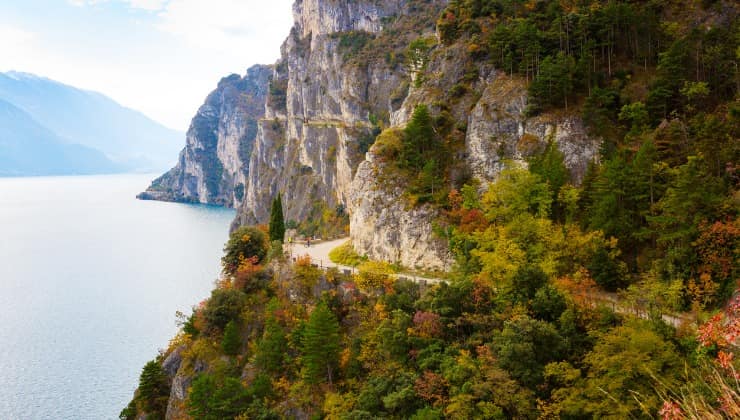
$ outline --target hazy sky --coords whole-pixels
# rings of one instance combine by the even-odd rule
[[[244,74],[247,67],[257,63],[271,64],[278,58],[280,45],[287,36],[292,23],[291,0],[1,0],[0,5],[0,71],[16,70],[33,73],[79,87],[102,92],[124,105],[141,111],[159,122],[176,129],[185,130],[198,107],[220,78],[231,73]]]

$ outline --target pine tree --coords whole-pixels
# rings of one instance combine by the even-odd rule
[[[272,201],[271,213],[269,225],[269,236],[271,241],[280,241],[281,243],[284,241],[285,229],[284,219],[281,199],[281,195],[280,194]]]
[[[338,360],[340,349],[339,323],[324,301],[317,305],[310,317],[301,340],[301,344],[303,356],[304,378],[306,382],[315,384],[327,380],[332,385],[332,374]]]
[[[264,332],[261,340],[258,342],[255,354],[255,365],[264,371],[270,373],[277,374],[285,369],[285,365],[288,343],[285,331],[273,317],[269,317],[266,321]]]
[[[402,166],[419,171],[423,168],[425,161],[425,157],[432,151],[436,145],[436,137],[431,117],[428,109],[426,105],[418,105],[414,110],[413,114],[404,131],[404,136],[403,145],[400,158]]]
[[[225,354],[230,355],[236,355],[239,351],[240,345],[241,345],[239,333],[236,323],[232,320],[225,325],[224,334],[222,340],[222,348]]]
[[[152,360],[145,365],[140,376],[140,381],[138,389],[138,394],[136,398],[143,410],[152,418],[164,417],[165,412],[170,391],[167,377],[159,362]]]

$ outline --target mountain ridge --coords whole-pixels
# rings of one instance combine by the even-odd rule
[[[79,88],[35,74],[15,71],[0,74],[0,98],[23,110],[40,123],[69,143],[74,143],[100,150],[124,169],[132,171],[145,171],[160,170],[169,165],[179,147],[183,134],[177,131],[165,127],[140,112],[122,105],[102,93]]]

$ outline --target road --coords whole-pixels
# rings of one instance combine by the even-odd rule
[[[331,268],[335,267],[341,271],[347,270],[352,273],[356,272],[356,268],[349,266],[337,264],[332,262],[329,257],[329,252],[335,248],[343,244],[349,240],[349,236],[335,240],[316,242],[312,241],[310,247],[306,247],[304,242],[293,243],[286,246],[286,251],[289,252],[292,258],[308,255],[311,259],[311,262],[321,268]],[[398,273],[394,277],[407,279],[419,283],[427,283],[432,284],[441,282],[446,280],[437,278],[423,277],[410,273]]]
[[[310,247],[306,247],[304,242],[295,243],[291,245],[286,245],[286,251],[289,252],[292,258],[308,255],[311,259],[312,263],[321,268],[331,268],[335,267],[341,271],[355,273],[357,268],[338,264],[332,262],[329,257],[329,252],[348,241],[349,237],[328,241],[312,242]],[[615,312],[623,314],[630,314],[645,319],[649,318],[647,311],[628,307],[626,303],[619,299],[617,295],[601,291],[597,291],[589,294],[592,306],[598,302],[611,307]],[[663,314],[662,317],[665,322],[675,327],[679,327],[681,324],[695,322],[689,314]],[[409,273],[400,273],[395,275],[396,278],[404,278],[418,283],[427,284],[432,284],[445,281],[444,279],[424,277],[417,276]]]

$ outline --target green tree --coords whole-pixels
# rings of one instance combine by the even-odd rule
[[[188,412],[193,418],[205,420],[214,420],[231,419],[246,411],[252,399],[248,391],[237,378],[227,377],[220,382],[213,374],[200,374],[193,382],[187,401]]]
[[[565,417],[625,418],[655,417],[663,401],[655,391],[658,381],[668,389],[675,389],[684,367],[673,346],[651,330],[648,321],[633,321],[633,323],[613,328],[600,336],[592,351],[584,359],[588,374],[585,383],[570,391],[570,396],[563,405]]]
[[[234,274],[238,268],[240,264],[252,258],[256,259],[255,263],[262,262],[266,255],[269,248],[269,244],[265,233],[256,228],[248,226],[242,226],[233,232],[230,237],[224,248],[224,255],[222,258],[222,264],[224,271],[228,274]]]
[[[663,196],[657,204],[658,214],[650,218],[650,224],[657,233],[657,243],[667,250],[669,259],[680,267],[686,267],[693,257],[691,245],[698,235],[699,225],[702,221],[714,221],[721,213],[721,208],[724,201],[725,188],[721,179],[710,174],[703,158],[690,156],[687,163],[673,170],[673,178]]]
[[[234,289],[216,289],[212,291],[211,296],[203,310],[203,317],[206,323],[206,328],[207,332],[222,331],[230,321],[237,319],[244,307],[245,299],[245,294],[238,290]]]
[[[529,170],[533,173],[539,175],[542,180],[548,183],[550,191],[552,195],[553,209],[553,216],[558,219],[562,218],[564,211],[563,206],[557,200],[560,189],[570,180],[570,174],[564,162],[564,155],[558,148],[554,141],[549,141],[543,153],[534,157],[529,163]]]
[[[554,58],[549,56],[542,61],[539,68],[539,72],[530,85],[529,92],[535,107],[564,106],[567,111],[568,108],[568,98],[572,95],[573,89],[573,77],[575,64],[572,57],[569,57],[559,52]]]
[[[482,198],[487,218],[492,221],[507,223],[524,213],[528,213],[539,218],[543,218],[549,215],[552,203],[552,195],[549,185],[540,178],[540,176],[518,166],[515,166],[502,170],[496,182],[492,184]]]
[[[331,386],[333,379],[333,373],[337,365],[340,348],[339,324],[335,316],[329,309],[326,303],[322,300],[310,315],[301,339],[302,361],[304,369],[304,379],[309,383],[315,384],[327,380]]]
[[[425,163],[425,158],[429,153],[433,151],[436,144],[436,137],[431,116],[426,105],[418,105],[414,110],[413,114],[404,131],[404,137],[400,157],[401,166],[420,172],[423,168]]]
[[[288,342],[285,331],[273,316],[269,316],[266,321],[265,328],[261,340],[257,343],[257,347],[255,353],[255,365],[262,370],[271,374],[279,374],[285,371],[285,365],[288,346]]]
[[[524,315],[505,322],[503,330],[496,338],[493,343],[493,347],[497,356],[500,366],[509,372],[513,378],[531,389],[542,383],[543,379],[544,368],[548,363],[559,360],[563,356],[564,343],[562,338],[554,326],[547,322],[536,320]]]
[[[274,200],[273,199],[269,224],[269,235],[270,241],[279,241],[283,244],[285,232],[285,226],[281,199],[281,195],[279,194]]]
[[[235,321],[231,320],[225,325],[222,341],[222,348],[225,354],[233,356],[239,353],[241,345],[241,339],[237,325]]]
[[[168,378],[161,365],[158,361],[152,360],[145,365],[140,376],[139,383],[138,392],[136,400],[143,411],[151,418],[164,418],[165,413],[170,392],[170,388]]]

